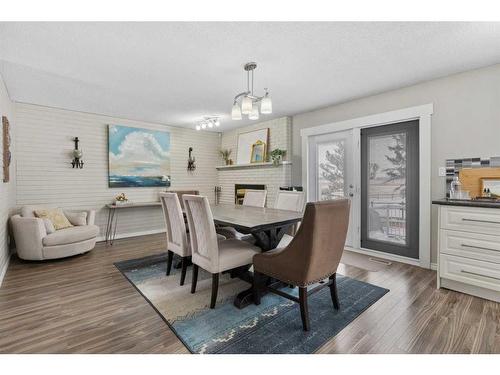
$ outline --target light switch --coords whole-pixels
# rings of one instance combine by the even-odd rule
[[[446,168],[444,167],[439,167],[438,174],[439,177],[446,177]]]

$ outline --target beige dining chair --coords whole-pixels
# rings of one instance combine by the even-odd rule
[[[254,303],[260,304],[261,293],[263,289],[299,303],[303,327],[306,332],[310,329],[308,309],[308,296],[326,286],[329,287],[334,309],[339,309],[340,305],[336,285],[336,273],[344,248],[348,229],[350,201],[346,199],[338,199],[311,203],[307,203],[302,223],[296,235],[287,247],[256,255],[253,259],[254,273]],[[263,274],[299,288],[299,297],[288,294],[283,291],[267,286],[263,282]],[[316,284],[325,279],[329,279],[328,283],[320,284],[309,291],[307,287]]]
[[[260,249],[246,242],[235,239],[229,239],[222,241],[217,241],[217,236],[213,217],[208,200],[205,196],[184,195],[185,210],[188,221],[189,232],[192,252],[193,271],[192,278],[191,293],[195,293],[197,284],[198,274],[198,268],[200,267],[212,274],[212,288],[210,308],[215,308],[218,291],[219,277],[220,273],[232,269],[251,264],[254,255],[260,253]]]
[[[265,205],[267,194],[267,190],[262,190],[246,189],[245,194],[242,205],[244,206],[257,207],[265,207]],[[239,232],[233,227],[219,227],[216,232],[228,238],[233,238],[241,240],[248,241],[252,242],[254,240],[252,235],[248,234],[244,234]]]
[[[265,205],[267,194],[267,190],[262,190],[246,189],[245,191],[245,195],[243,201],[243,205],[246,206],[261,207],[265,207]]]
[[[161,192],[160,196],[166,228],[167,250],[168,250],[166,275],[169,276],[171,271],[172,262],[174,253],[182,258],[181,265],[181,271],[180,286],[184,285],[187,267],[191,253],[187,232],[181,205],[178,194],[174,192]]]
[[[278,190],[274,208],[284,210],[288,210],[298,212],[303,212],[304,208],[304,204],[305,198],[304,192],[298,191],[288,191]],[[297,230],[300,223],[296,223],[289,231],[290,232],[284,234],[279,243],[277,248],[282,248],[288,245],[291,241]]]

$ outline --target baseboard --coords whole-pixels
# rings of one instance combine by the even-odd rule
[[[391,254],[378,251],[369,249],[361,248],[356,248],[346,247],[346,249],[354,252],[375,257],[382,259],[399,262],[421,267],[420,262],[418,259],[409,258]]]
[[[115,239],[121,239],[149,235],[161,233],[165,233],[165,229],[154,229],[156,230],[143,231],[128,233],[117,233],[115,237]],[[101,235],[102,236],[98,236],[97,241],[98,242],[102,242],[106,241],[105,236]]]
[[[432,270],[436,271],[437,269],[437,263],[431,263],[430,268]]]
[[[0,287],[1,287],[3,280],[8,268],[10,261],[11,254],[9,253],[5,263],[0,271]]]

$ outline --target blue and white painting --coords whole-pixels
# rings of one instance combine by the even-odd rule
[[[108,132],[109,156],[109,187],[113,188],[126,187],[161,187],[170,186],[170,133],[166,132],[118,125],[108,125]]]

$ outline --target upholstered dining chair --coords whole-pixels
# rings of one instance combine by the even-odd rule
[[[261,207],[265,207],[265,205],[267,194],[267,190],[262,190],[246,189],[245,194],[242,205],[244,206]],[[231,227],[219,227],[216,232],[228,238],[234,238],[240,240],[253,241],[253,236],[249,234],[245,234],[238,232],[235,228]]]
[[[166,275],[169,276],[171,271],[173,256],[174,253],[181,257],[181,271],[180,286],[184,285],[185,277],[191,251],[186,230],[186,226],[182,209],[178,194],[174,192],[163,192],[159,194],[166,226],[167,250],[168,250]]]
[[[239,267],[251,264],[254,255],[260,252],[259,248],[246,242],[235,239],[229,239],[221,241],[217,241],[217,236],[213,217],[208,200],[205,196],[185,195],[183,197],[188,223],[192,254],[193,267],[191,293],[195,293],[197,284],[198,274],[199,267],[200,267],[212,274],[212,288],[210,308],[215,308],[218,291],[219,277],[220,273],[229,270]]]
[[[302,223],[296,235],[287,247],[260,254],[255,255],[253,259],[254,273],[254,302],[260,305],[261,292],[264,288],[271,292],[299,303],[303,327],[306,332],[310,329],[308,310],[308,296],[326,286],[330,287],[330,292],[334,308],[339,309],[339,302],[336,284],[336,271],[343,252],[347,234],[349,219],[350,201],[346,199],[340,199],[310,203],[307,203]],[[299,288],[299,298],[268,286],[263,283],[263,274]],[[329,282],[315,287],[308,291],[308,287],[329,277]]]
[[[265,205],[267,194],[267,190],[260,190],[246,189],[245,191],[245,195],[243,201],[243,205],[246,206],[261,207],[265,207]]]
[[[183,203],[182,197],[184,194],[193,195],[199,195],[199,191],[197,190],[169,190],[166,192],[171,193],[176,193],[178,196],[180,203],[182,209],[184,210],[184,201]]]
[[[278,209],[287,210],[298,212],[302,212],[304,208],[304,198],[305,200],[304,192],[298,191],[292,191],[278,190],[275,201],[274,208]]]

